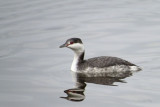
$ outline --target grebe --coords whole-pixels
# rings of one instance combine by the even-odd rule
[[[103,56],[87,59],[89,60],[84,60],[84,56],[85,52],[84,46],[80,38],[69,38],[64,44],[59,47],[61,48],[66,47],[72,49],[74,52],[74,58],[71,67],[71,71],[78,72],[83,72],[90,73],[94,74],[101,73],[102,75],[107,72],[108,73],[119,72],[121,73],[122,72],[124,73],[132,71],[140,71],[141,69],[140,67],[127,61],[120,58],[107,56]]]

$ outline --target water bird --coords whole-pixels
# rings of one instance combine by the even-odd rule
[[[132,74],[132,72],[136,71],[140,71],[141,69],[140,67],[130,62],[120,58],[116,57],[108,56],[104,56],[96,57],[85,60],[84,61],[85,49],[82,40],[79,38],[71,38],[67,40],[66,41],[62,46],[61,44],[60,48],[66,47],[69,48],[74,51],[74,56],[73,61],[71,67],[71,71],[76,72],[84,73],[94,77],[95,76],[104,76],[117,77],[121,77],[125,74]]]

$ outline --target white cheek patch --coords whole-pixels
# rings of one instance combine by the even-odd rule
[[[74,50],[84,51],[84,48],[83,44],[77,43],[72,44],[68,45],[68,48],[70,48]]]
[[[77,48],[82,47],[82,44],[78,43],[75,43],[71,44],[67,47],[73,48]]]

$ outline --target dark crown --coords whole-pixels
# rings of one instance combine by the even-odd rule
[[[82,42],[80,38],[71,38],[66,41],[66,42],[71,41],[69,42],[80,43],[82,44]]]

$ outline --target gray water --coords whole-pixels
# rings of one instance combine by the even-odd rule
[[[35,0],[31,1],[27,0],[0,0],[0,107],[79,107],[106,107],[104,106],[113,107],[160,107],[160,47],[160,0],[91,0],[93,1],[85,0]],[[70,70],[73,54],[70,49],[60,49],[59,46],[65,42],[65,40],[72,37],[78,37],[82,39],[85,46],[86,52],[85,59],[98,56],[114,56],[122,58],[132,62],[142,67],[142,71],[136,73],[132,76],[123,79],[124,82],[113,82],[113,86],[105,84],[90,82],[86,82],[84,93],[84,99],[78,102],[70,101],[63,98],[67,96],[64,91],[75,87],[75,83],[72,78]]]

